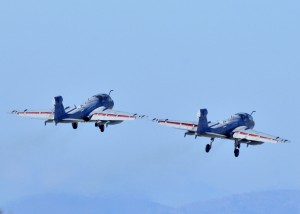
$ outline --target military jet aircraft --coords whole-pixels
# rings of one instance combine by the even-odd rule
[[[234,141],[234,153],[235,157],[239,157],[239,151],[241,143],[248,145],[259,145],[265,143],[285,143],[290,141],[277,137],[272,136],[264,133],[253,130],[255,123],[253,119],[252,115],[255,111],[250,114],[244,113],[239,113],[235,114],[230,118],[223,121],[215,122],[208,122],[207,117],[208,112],[207,109],[200,109],[198,115],[199,119],[198,123],[196,122],[187,122],[171,120],[165,119],[166,120],[158,119],[154,118],[153,121],[155,121],[162,125],[184,130],[186,130],[184,136],[189,135],[195,136],[195,138],[199,137],[207,137],[211,138],[210,144],[207,144],[205,150],[207,153],[211,150],[212,144],[216,138],[229,139]]]
[[[111,90],[109,94],[98,94],[91,97],[83,104],[77,106],[75,105],[71,107],[69,106],[64,108],[62,96],[56,96],[53,100],[54,108],[50,110],[30,110],[26,109],[23,111],[19,111],[15,110],[11,112],[20,116],[44,120],[45,124],[54,122],[56,126],[59,123],[71,123],[73,128],[73,129],[77,129],[79,122],[95,122],[95,127],[99,128],[101,132],[104,132],[105,126],[118,124],[126,120],[133,120],[137,118],[141,118],[145,116],[117,111],[112,110],[114,103],[110,96]]]

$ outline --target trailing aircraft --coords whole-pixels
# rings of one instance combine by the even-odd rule
[[[77,129],[79,122],[91,122],[95,123],[95,127],[99,128],[101,132],[104,132],[105,126],[118,124],[126,120],[133,120],[137,118],[142,118],[146,115],[140,115],[128,113],[112,110],[114,103],[109,94],[113,91],[112,89],[108,94],[98,94],[91,97],[83,104],[79,105],[69,106],[65,108],[63,104],[63,100],[62,96],[56,96],[53,100],[54,108],[47,110],[30,110],[26,109],[23,111],[19,111],[15,110],[10,113],[25,117],[44,120],[45,125],[48,123],[55,123],[56,126],[59,123],[71,123],[73,128],[73,129]]]
[[[255,111],[250,114],[244,113],[238,113],[233,115],[228,119],[222,121],[214,122],[208,122],[207,117],[208,113],[207,109],[200,109],[197,115],[199,118],[198,122],[187,122],[164,119],[166,120],[153,118],[153,122],[154,121],[161,125],[167,126],[178,129],[185,130],[184,138],[188,134],[196,137],[207,137],[211,138],[210,143],[206,145],[205,150],[208,153],[211,149],[215,138],[228,139],[234,141],[234,153],[235,157],[239,157],[239,150],[242,143],[248,145],[259,145],[265,143],[286,143],[290,141],[274,136],[253,130],[255,123],[253,119],[252,115]]]

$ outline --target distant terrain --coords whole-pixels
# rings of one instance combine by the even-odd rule
[[[274,214],[285,213],[293,214],[296,213],[300,213],[300,191],[277,190],[279,191],[271,191],[242,194],[226,197],[220,199],[203,202],[198,202],[187,205],[180,208],[175,212],[182,214],[192,214],[201,213],[212,214],[216,213],[229,214],[239,213],[248,214],[265,214],[270,213]]]
[[[253,214],[263,214],[270,213],[274,214],[281,213],[290,213],[288,214],[300,213],[300,191],[282,190],[273,191],[259,192],[235,195],[218,199],[191,203],[177,208],[167,206],[144,199],[140,198],[132,197],[95,198],[69,196],[67,195],[56,195],[52,194],[28,198],[11,204],[2,205],[2,211],[4,214],[8,213],[13,214],[28,214],[37,213],[50,214],[54,213],[59,214],[71,213],[80,214],[106,213],[139,214],[192,214],[205,213],[212,214],[217,213],[230,214],[234,213]]]

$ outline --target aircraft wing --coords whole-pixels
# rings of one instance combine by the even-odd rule
[[[178,121],[165,119],[166,120],[160,119],[153,119],[154,122],[155,120],[158,124],[174,128],[184,130],[191,132],[196,132],[198,127],[197,122]]]
[[[19,111],[15,110],[10,113],[15,114],[19,116],[26,117],[34,119],[49,120],[53,120],[54,118],[54,114],[53,110],[27,110],[27,109],[23,111]]]
[[[137,118],[143,118],[144,116],[145,115],[141,115],[129,113],[118,111],[107,109],[108,110],[98,109],[100,110],[96,110],[91,113],[92,116],[90,121],[97,121],[95,122],[103,121],[108,121],[106,122],[113,121],[120,121],[129,120],[133,120]]]
[[[289,142],[288,140],[277,137],[267,134],[250,129],[243,129],[235,131],[234,132],[233,138],[236,139],[247,140],[256,142],[267,143],[285,143]]]

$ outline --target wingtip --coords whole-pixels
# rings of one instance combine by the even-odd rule
[[[141,115],[135,114],[135,117],[141,119],[147,119],[149,117],[146,115]]]
[[[17,114],[19,112],[17,110],[13,110],[11,111],[6,113],[9,114]]]
[[[158,118],[154,118],[150,121],[155,122],[157,122],[157,124],[160,120]]]
[[[291,141],[286,139],[280,139],[280,141],[278,142],[285,143],[291,143]]]

